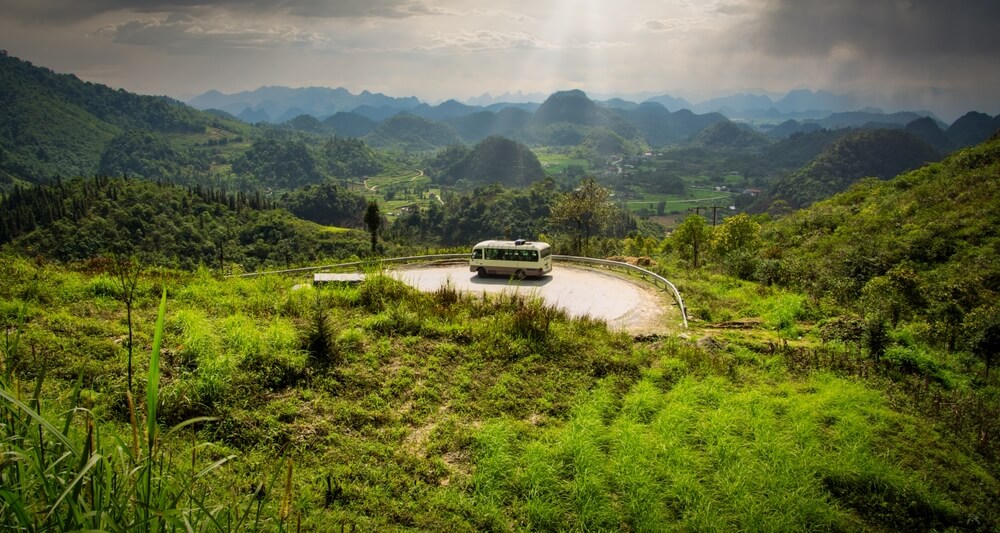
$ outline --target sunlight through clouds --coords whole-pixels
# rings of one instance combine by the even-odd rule
[[[7,52],[64,71],[93,74],[92,80],[142,92],[184,94],[208,90],[237,91],[268,85],[300,86],[304,83],[350,87],[435,100],[522,91],[547,93],[568,88],[623,95],[664,91],[695,100],[748,90],[779,92],[802,87],[879,95],[892,108],[896,94],[921,94],[906,101],[927,102],[964,99],[995,107],[1000,84],[1000,34],[993,27],[1000,18],[1000,1],[967,0],[962,3],[846,0],[624,0],[612,3],[599,0],[552,0],[541,2],[491,0],[0,0],[0,29]]]

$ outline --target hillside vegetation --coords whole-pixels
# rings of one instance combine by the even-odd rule
[[[842,191],[859,179],[866,177],[876,177],[884,180],[889,179],[904,171],[910,170],[940,159],[940,155],[931,146],[906,132],[899,130],[876,130],[855,130],[828,145],[823,152],[797,172],[779,180],[767,190],[770,200],[784,200],[794,207],[802,207]]]
[[[357,288],[292,289],[298,280],[278,278],[218,280],[208,274],[153,270],[141,274],[135,309],[137,353],[149,353],[158,294],[165,288],[168,294],[155,417],[162,428],[159,446],[189,458],[153,474],[172,500],[153,520],[176,524],[182,518],[211,529],[331,528],[447,530],[585,529],[927,529],[991,530],[1000,524],[992,498],[1000,485],[972,453],[956,446],[929,421],[896,405],[902,398],[851,376],[849,360],[792,356],[750,344],[700,345],[676,338],[638,342],[593,320],[571,319],[537,301],[516,296],[472,297],[445,288],[422,295],[390,278],[374,275]],[[24,259],[3,258],[3,318],[25,342],[3,361],[11,392],[37,380],[39,404],[57,434],[68,405],[89,408],[104,438],[83,457],[98,466],[82,473],[85,483],[107,486],[88,472],[116,472],[122,488],[133,486],[127,464],[114,459],[113,434],[130,443],[123,346],[115,340],[125,331],[113,276],[98,264],[71,269],[34,266]],[[33,519],[83,527],[125,527],[141,519],[134,506],[117,504],[127,493],[101,492],[109,511],[99,519],[70,510],[88,508],[86,496],[59,500],[32,487],[43,480],[3,469],[4,487]],[[86,417],[77,417],[60,433],[74,447],[87,436]],[[51,463],[65,444],[55,442],[28,451]],[[188,428],[165,434],[166,428],[201,414],[215,417]],[[3,429],[29,435],[36,424],[29,420]],[[20,513],[3,512],[4,526],[23,524]],[[22,416],[21,407],[4,401],[4,414]],[[145,377],[149,359],[140,356],[134,370]],[[147,384],[138,382],[135,397],[146,398]],[[53,494],[71,487],[51,480]],[[64,342],[68,331],[77,331],[73,343]]]
[[[365,253],[364,236],[349,232],[332,232],[323,227],[297,218],[258,195],[228,194],[215,190],[164,185],[134,179],[112,178],[76,179],[31,189],[18,189],[0,202],[4,214],[0,228],[0,246],[24,255],[61,261],[79,261],[112,254],[135,255],[145,263],[191,269],[202,265],[215,268],[238,268],[252,270],[264,267],[287,266],[321,258],[350,257]],[[339,218],[329,219],[337,214],[327,210],[325,222],[360,220],[363,203],[344,198],[333,205],[327,201],[323,207],[344,209]],[[290,207],[307,216],[311,214],[308,191],[287,200]]]
[[[1000,223],[1000,137],[954,154],[943,161],[902,175],[890,181],[864,180],[840,195],[793,214],[768,227],[770,255],[779,260],[784,281],[819,298],[828,298],[867,312],[882,311],[895,322],[914,316],[925,323],[924,333],[940,345],[954,348],[962,321],[976,313],[995,312],[1000,294],[1000,265],[996,260],[1000,244],[996,229]]]
[[[221,137],[242,134],[247,128],[241,123],[198,111],[183,104],[164,97],[142,96],[83,81],[72,75],[57,73],[5,54],[0,55],[0,114],[5,118],[0,125],[0,150],[3,156],[3,177],[41,183],[51,178],[90,175],[97,171],[103,153],[112,139],[131,131],[143,131],[172,136],[198,135],[207,140],[212,136]]]

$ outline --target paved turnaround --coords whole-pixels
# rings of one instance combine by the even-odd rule
[[[552,272],[542,278],[517,281],[502,277],[478,278],[466,265],[450,266],[401,268],[392,273],[399,279],[423,291],[435,291],[450,280],[458,290],[476,293],[498,293],[504,291],[516,291],[536,294],[550,304],[564,309],[572,316],[588,316],[605,320],[612,329],[623,329],[634,334],[660,333],[680,325],[680,314],[669,295],[646,283],[598,270],[561,265],[553,266]]]

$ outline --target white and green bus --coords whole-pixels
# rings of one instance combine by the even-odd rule
[[[531,242],[519,239],[514,241],[506,241],[492,240],[480,242],[474,246],[470,262],[470,272],[476,272],[479,277],[485,277],[494,274],[499,275],[512,276],[517,279],[523,279],[528,276],[539,277],[549,273],[552,268],[551,248],[549,244],[542,242]]]

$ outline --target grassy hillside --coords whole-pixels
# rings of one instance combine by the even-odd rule
[[[890,181],[865,180],[840,195],[793,214],[771,227],[772,255],[778,259],[787,282],[818,297],[825,297],[863,309],[870,301],[878,301],[878,306],[889,306],[896,319],[914,315],[928,322],[926,335],[954,345],[957,329],[967,315],[980,307],[996,306],[1000,295],[1000,265],[995,261],[1000,245],[996,230],[1000,220],[1000,138],[989,142],[957,152],[941,162],[902,175]]]
[[[136,303],[136,374],[145,378],[161,289],[168,293],[156,398],[161,448],[172,455],[150,455],[158,489],[171,494],[158,520],[177,522],[182,511],[194,526],[223,530],[357,527],[364,530],[677,529],[994,530],[1000,523],[993,500],[1000,483],[975,453],[957,444],[931,420],[905,406],[908,396],[852,373],[839,349],[810,356],[743,343],[694,343],[677,338],[635,340],[591,320],[570,319],[529,299],[499,295],[484,300],[448,290],[421,295],[389,278],[374,276],[357,288],[294,288],[301,280],[275,277],[221,280],[204,273],[147,270],[141,275]],[[97,264],[43,268],[23,259],[4,257],[0,316],[11,335],[5,345],[3,414],[26,422],[2,425],[4,446],[15,436],[37,434],[38,423],[11,399],[39,383],[37,404],[47,421],[44,451],[31,438],[19,445],[32,460],[52,462],[65,447],[82,445],[91,419],[103,437],[84,456],[83,484],[101,489],[100,497],[124,503],[137,478],[114,452],[115,438],[132,443],[125,392],[124,307],[117,299],[113,278]],[[76,474],[76,463],[62,463],[61,477],[48,481],[51,492],[34,490],[40,478],[0,468],[4,488],[16,498],[2,501],[4,528],[29,520],[71,528],[99,526],[87,513],[88,491],[57,501]],[[102,527],[136,523],[137,506],[108,504]],[[135,384],[141,422],[149,383],[143,378]],[[77,417],[61,430],[69,406],[85,407],[94,415]],[[176,423],[204,414],[216,417],[166,434]],[[115,471],[122,492],[104,492]]]

